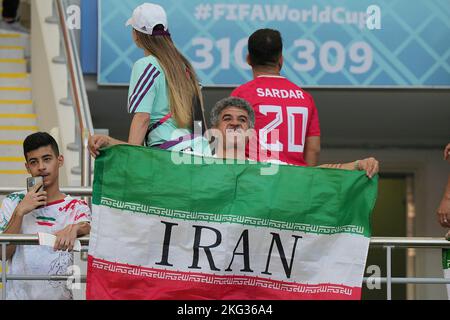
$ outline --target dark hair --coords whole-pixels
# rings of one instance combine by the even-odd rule
[[[27,153],[38,149],[42,147],[45,147],[50,145],[56,156],[59,156],[59,149],[56,140],[49,134],[45,132],[36,132],[26,137],[26,138],[23,143],[23,148],[25,159],[27,159]]]
[[[250,62],[252,66],[276,66],[279,59],[282,54],[283,45],[281,35],[279,31],[271,29],[259,29],[252,34],[249,38],[248,43],[248,47]]]

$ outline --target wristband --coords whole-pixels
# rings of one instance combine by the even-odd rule
[[[359,171],[360,169],[359,164],[359,160],[356,160],[354,166],[354,170],[355,170]]]

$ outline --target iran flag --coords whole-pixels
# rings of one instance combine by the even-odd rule
[[[363,276],[370,238],[370,217],[377,196],[377,177],[369,180],[363,172],[318,168],[312,168],[234,161],[223,163],[221,159],[204,158],[141,147],[115,146],[104,150],[96,160],[93,193],[93,217],[89,251],[87,282],[87,299],[94,299],[300,299],[360,299]],[[270,166],[277,166],[274,174],[262,174]]]
[[[442,250],[442,254],[443,260],[442,258],[443,264],[444,276],[446,279],[450,279],[450,249],[444,249]],[[447,290],[448,298],[450,301],[450,284],[447,284]]]

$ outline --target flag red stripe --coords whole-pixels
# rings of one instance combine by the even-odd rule
[[[311,285],[301,285],[253,277],[238,276],[216,276],[212,274],[190,273],[145,268],[113,263],[89,256],[88,261],[87,286],[86,296],[88,300],[103,300],[107,299],[132,300],[138,299],[149,300],[196,300],[200,299],[229,300],[275,300],[328,299],[357,300],[361,299],[361,287],[352,288],[340,285],[331,284]],[[258,279],[264,282],[265,286],[230,284],[223,284],[223,280],[237,278],[244,282],[248,281],[254,284]],[[302,292],[296,292],[269,288],[273,286],[279,288],[282,284],[291,285]],[[181,278],[197,279],[197,281],[178,280]],[[107,270],[112,267],[115,271]]]

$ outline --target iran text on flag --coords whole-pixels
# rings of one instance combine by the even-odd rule
[[[446,279],[450,279],[450,249],[442,249],[443,265],[444,272],[444,276]],[[450,301],[450,284],[447,284],[447,290],[448,298]]]
[[[368,179],[363,172],[288,166],[280,165],[275,175],[262,175],[260,170],[274,164],[246,163],[221,163],[218,159],[197,157],[141,147],[115,146],[104,150],[96,160],[93,193],[93,217],[89,251],[87,282],[87,299],[315,299],[360,299],[363,276],[370,238],[370,216],[376,200],[378,178]],[[192,164],[179,164],[181,158]]]

